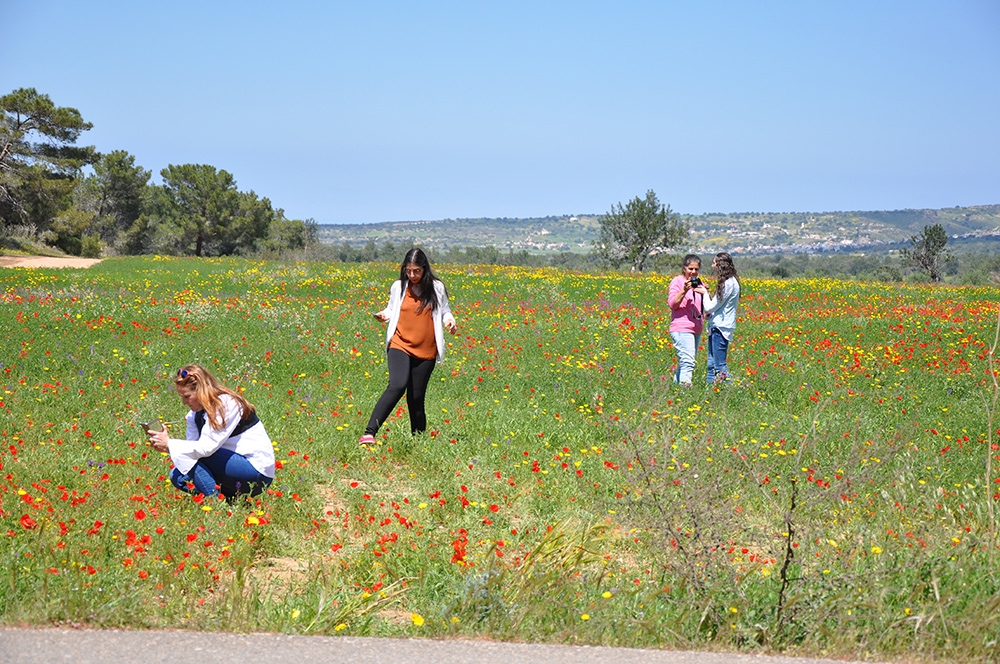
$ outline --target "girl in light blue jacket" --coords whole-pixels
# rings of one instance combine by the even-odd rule
[[[710,316],[708,323],[709,332],[707,346],[708,351],[707,380],[708,385],[715,382],[730,383],[730,375],[727,362],[728,347],[732,341],[735,329],[741,284],[731,256],[725,252],[719,252],[713,260],[712,266],[718,279],[714,294],[706,295],[704,299],[704,313]]]

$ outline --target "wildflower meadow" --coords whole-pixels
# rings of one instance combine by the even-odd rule
[[[383,326],[370,315],[383,307],[398,266],[147,257],[107,260],[87,270],[0,270],[0,622],[14,624],[452,637],[819,655],[865,659],[996,661],[1000,656],[1000,586],[997,579],[998,395],[990,353],[995,344],[1000,290],[987,288],[875,284],[829,280],[745,280],[736,336],[729,355],[734,384],[705,386],[702,348],[693,389],[675,388],[666,291],[671,276],[439,265],[459,326],[427,389],[428,432],[411,437],[404,400],[381,430],[374,451],[356,443],[387,378]],[[170,385],[178,365],[200,362],[254,404],[275,445],[279,469],[267,493],[237,504],[192,498],[169,485],[170,458],[149,448],[139,421],[179,421],[186,412]]]

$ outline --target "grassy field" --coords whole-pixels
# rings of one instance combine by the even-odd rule
[[[3,344],[0,404],[0,623],[364,635],[472,636],[531,641],[788,653],[875,659],[994,661],[1000,656],[995,501],[998,482],[996,398],[987,357],[994,341],[1000,292],[992,288],[889,287],[829,280],[747,281],[730,365],[739,382],[726,388],[673,388],[666,277],[440,266],[460,327],[428,388],[428,434],[411,437],[404,401],[380,432],[374,453],[355,444],[385,382],[384,327],[369,315],[382,307],[399,267],[148,258],[109,260],[87,270],[3,270],[0,322]],[[185,412],[170,386],[176,366],[201,362],[254,403],[275,443],[280,469],[269,493],[251,504],[196,501],[169,486],[169,459],[148,447],[137,423],[154,417],[178,421]]]

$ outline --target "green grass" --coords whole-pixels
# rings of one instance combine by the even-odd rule
[[[72,624],[362,635],[463,636],[551,642],[766,652],[878,659],[993,661],[998,657],[995,496],[996,467],[987,352],[993,341],[1000,292],[985,288],[882,287],[830,280],[748,281],[730,362],[739,383],[727,388],[674,389],[665,277],[439,265],[461,327],[428,389],[428,434],[411,437],[404,402],[383,428],[374,453],[355,444],[386,381],[383,326],[369,315],[382,307],[397,267],[160,258],[107,260],[86,271],[7,270],[0,273],[3,345],[0,441],[0,620],[7,624]],[[250,505],[198,504],[168,485],[169,460],[145,445],[138,421],[184,415],[170,380],[178,365],[202,362],[257,406],[282,464],[269,493]]]

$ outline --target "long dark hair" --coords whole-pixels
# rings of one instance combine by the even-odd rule
[[[716,298],[721,297],[726,280],[730,278],[735,278],[738,284],[741,284],[731,256],[725,252],[721,252],[716,255],[714,260],[716,273],[718,277],[716,289]]]
[[[437,279],[432,270],[428,259],[424,251],[418,248],[411,248],[404,257],[400,269],[400,284],[403,289],[410,282],[406,272],[406,265],[413,263],[422,268],[423,274],[419,286],[419,292],[416,296],[420,303],[417,309],[417,314],[429,306],[433,312],[437,308],[438,304],[434,283]]]

